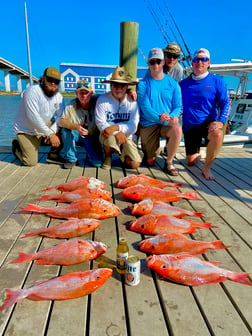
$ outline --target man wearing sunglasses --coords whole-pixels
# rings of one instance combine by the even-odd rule
[[[139,109],[136,101],[132,101],[126,93],[129,85],[136,85],[137,83],[132,80],[132,76],[125,71],[124,67],[120,67],[118,66],[112,74],[111,80],[105,80],[104,83],[110,83],[111,87],[111,91],[98,97],[95,112],[95,121],[97,126],[100,131],[100,141],[103,146],[105,157],[102,168],[107,170],[111,169],[112,157],[112,153],[120,154],[120,160],[126,167],[135,169],[139,167],[142,160],[141,156],[137,148],[136,137],[135,135],[139,121]]]
[[[193,73],[187,78],[180,82],[182,94],[183,106],[183,127],[187,164],[191,166],[195,164],[200,158],[200,148],[203,138],[207,146],[205,162],[202,169],[202,174],[206,180],[214,180],[215,178],[211,171],[211,167],[222,145],[224,133],[223,129],[229,114],[230,104],[226,86],[223,80],[220,76],[209,73],[208,69],[210,65],[210,54],[207,49],[201,48],[195,52],[192,62]]]
[[[172,78],[164,73],[163,68],[165,62],[163,50],[159,48],[154,48],[149,51],[148,64],[151,71],[139,82],[138,89],[138,100],[140,111],[140,133],[142,148],[145,156],[145,160],[150,167],[155,163],[160,150],[159,145],[161,137],[169,140],[167,144],[167,159],[163,167],[164,172],[173,176],[178,175],[178,171],[173,164],[173,160],[180,142],[182,134],[182,130],[179,124],[179,118],[182,111],[181,91],[177,82]]]
[[[14,128],[17,138],[12,140],[12,152],[25,166],[33,166],[37,164],[38,160],[38,151],[40,144],[43,140],[52,146],[51,152],[49,153],[48,158],[52,157],[54,163],[62,163],[63,159],[57,153],[61,143],[58,135],[57,134],[57,122],[61,115],[63,108],[63,96],[58,92],[61,76],[60,72],[55,68],[47,67],[44,72],[39,85],[33,85],[29,87],[23,92],[20,106],[14,121]]]
[[[102,163],[102,152],[99,140],[99,132],[94,122],[94,110],[97,96],[93,94],[93,89],[91,84],[86,79],[77,81],[76,94],[76,98],[72,100],[67,104],[58,125],[61,127],[63,143],[64,145],[61,154],[64,158],[66,162],[63,164],[63,168],[69,169],[76,165],[78,158],[77,159],[78,154],[76,146],[83,146],[86,150],[88,154],[90,162],[92,163],[94,167],[100,167]]]
[[[178,60],[179,58],[182,54],[180,46],[176,43],[175,42],[171,42],[163,51],[164,51],[165,62],[164,67],[164,73],[168,74],[169,76],[173,78],[178,82],[182,81],[183,73],[183,69],[181,65],[179,64]]]

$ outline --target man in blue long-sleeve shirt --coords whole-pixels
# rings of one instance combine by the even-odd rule
[[[182,111],[181,91],[177,82],[173,78],[163,73],[164,59],[164,55],[162,49],[158,48],[154,48],[149,51],[148,63],[150,71],[138,85],[138,102],[140,110],[140,132],[142,149],[143,151],[148,165],[153,165],[156,161],[157,156],[159,152],[159,145],[160,137],[167,139],[169,139],[167,146],[167,159],[163,171],[171,175],[178,175],[178,171],[173,164],[173,160],[180,142],[182,134],[182,130],[179,124],[179,117]]]
[[[223,127],[227,120],[230,107],[230,102],[227,91],[226,85],[220,76],[209,74],[208,69],[210,65],[210,54],[207,49],[201,48],[195,52],[192,62],[193,74],[180,82],[182,94],[183,108],[183,126],[187,165],[193,165],[199,160],[200,156],[199,152],[201,143],[203,137],[207,145],[207,150],[205,162],[202,171],[203,176],[208,180],[212,180],[215,178],[211,171],[211,166],[220,150],[222,144],[224,133]]]

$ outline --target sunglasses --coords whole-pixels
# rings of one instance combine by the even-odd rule
[[[179,57],[179,55],[177,55],[169,53],[165,53],[165,56],[170,59],[174,58],[172,59],[178,59]]]
[[[124,87],[129,84],[125,83],[118,83],[114,82],[111,84],[115,87]]]
[[[55,83],[53,84],[59,85],[60,81],[60,80],[50,77],[47,77],[46,75],[46,80],[50,83]]]
[[[81,88],[89,90],[90,88],[90,84],[88,83],[78,83],[77,85],[77,89],[80,89]]]
[[[194,58],[193,58],[192,62],[196,63],[200,62],[200,61],[204,63],[209,61],[209,58],[205,57],[202,58],[196,57]]]
[[[157,60],[151,59],[149,62],[150,65],[152,66],[156,64],[160,65],[162,61],[161,59],[155,59]]]

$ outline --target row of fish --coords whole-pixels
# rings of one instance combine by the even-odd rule
[[[111,193],[105,190],[105,183],[94,178],[81,177],[77,179],[45,190],[50,190],[54,189],[67,192],[56,195],[42,195],[39,200],[54,200],[60,202],[71,203],[64,206],[49,208],[45,208],[30,204],[25,208],[19,210],[26,211],[40,212],[52,217],[65,218],[69,220],[53,227],[45,228],[32,232],[25,233],[20,239],[39,234],[46,237],[55,238],[71,238],[81,236],[94,230],[101,225],[100,219],[119,215],[120,209],[108,201],[111,200]],[[6,289],[6,300],[0,308],[2,310],[7,308],[24,298],[32,300],[63,300],[75,298],[90,294],[104,284],[112,274],[112,269],[106,268],[102,268],[81,272],[69,273],[69,274],[36,284],[26,289]],[[107,246],[103,243],[90,240],[79,240],[75,239],[67,241],[32,254],[20,252],[18,258],[11,262],[11,264],[27,262],[35,260],[35,264],[40,265],[49,265],[53,264],[64,265],[71,265],[81,263],[96,258],[107,251]]]
[[[242,272],[234,272],[223,269],[217,266],[220,262],[204,261],[194,256],[196,254],[201,254],[206,252],[210,249],[223,249],[231,247],[224,245],[222,241],[203,242],[190,239],[182,234],[194,233],[197,228],[217,228],[210,223],[198,222],[182,218],[186,216],[204,217],[202,213],[189,211],[167,204],[167,202],[173,202],[178,201],[182,198],[194,200],[200,200],[197,196],[195,191],[186,193],[180,193],[175,190],[162,190],[167,186],[174,186],[172,185],[165,185],[165,182],[153,179],[143,175],[137,176],[130,175],[118,181],[117,186],[121,188],[125,188],[121,193],[125,198],[140,202],[134,204],[131,208],[131,214],[141,216],[131,222],[129,226],[130,230],[149,235],[156,235],[141,241],[139,244],[139,250],[153,255],[147,257],[147,266],[151,268],[164,277],[170,280],[187,285],[196,286],[209,283],[222,282],[228,279],[251,286],[252,284],[247,278],[250,273]]]

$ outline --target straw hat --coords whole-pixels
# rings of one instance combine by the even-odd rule
[[[119,83],[123,83],[132,85],[136,85],[137,83],[133,78],[128,72],[126,72],[124,67],[119,67],[118,65],[112,74],[112,75],[111,79],[107,80],[105,80],[101,83],[114,83],[112,82]]]

